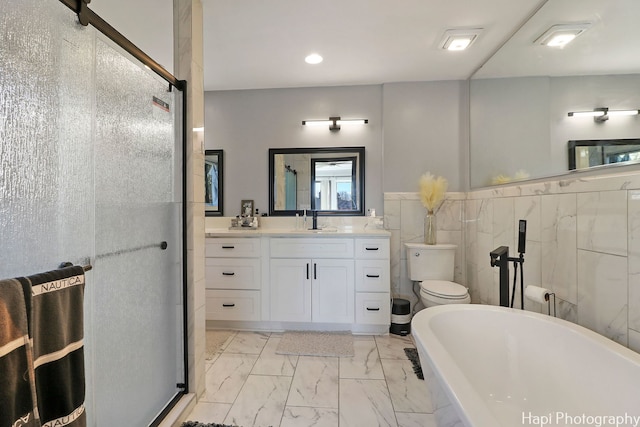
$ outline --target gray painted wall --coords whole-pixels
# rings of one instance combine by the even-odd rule
[[[388,84],[383,85],[383,111],[384,131],[383,135],[384,155],[384,192],[414,192],[419,190],[418,181],[421,175],[427,171],[447,179],[449,184],[449,191],[460,191],[465,189],[466,168],[460,167],[467,159],[466,139],[467,81],[440,81],[435,82],[400,83]]]
[[[225,190],[225,216],[234,216],[239,213],[241,199],[253,199],[262,213],[268,210],[268,148],[362,146],[366,147],[366,178],[365,209],[374,208],[379,215],[383,213],[383,191],[416,192],[420,175],[426,171],[447,177],[450,191],[463,191],[467,168],[460,168],[467,157],[464,138],[466,134],[466,81],[447,81],[358,86],[205,92],[205,149],[224,149]],[[369,125],[353,127],[344,126],[339,132],[331,132],[325,128],[302,127],[301,120],[327,118],[334,115],[346,118],[369,118]]]

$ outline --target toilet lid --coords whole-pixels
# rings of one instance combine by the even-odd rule
[[[423,291],[430,294],[441,297],[448,298],[465,298],[468,294],[467,288],[459,284],[453,282],[447,281],[439,281],[436,280],[432,281],[423,281],[421,287]]]

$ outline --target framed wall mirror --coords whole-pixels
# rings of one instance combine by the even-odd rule
[[[269,214],[276,216],[292,216],[303,210],[317,210],[320,215],[348,215],[353,216],[364,215],[365,165],[365,147],[328,147],[326,148],[282,148],[269,150]]]
[[[223,216],[223,150],[205,150],[204,170],[205,182],[205,216]]]

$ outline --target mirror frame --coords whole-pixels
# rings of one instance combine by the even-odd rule
[[[223,180],[224,174],[223,149],[217,149],[215,150],[205,150],[205,154],[204,159],[206,164],[207,156],[217,156],[218,164],[218,204],[217,209],[209,208],[206,203],[206,198],[207,176],[206,171],[203,171],[205,175],[204,177],[205,199],[205,216],[223,216],[223,204],[224,196],[223,185],[224,181]]]
[[[364,216],[365,212],[365,146],[357,147],[332,147],[310,148],[270,148],[268,153],[269,157],[269,176],[268,180],[269,190],[269,216],[293,216],[301,210],[275,210],[275,188],[276,184],[275,179],[275,155],[282,154],[311,154],[318,153],[336,155],[333,157],[345,157],[350,154],[357,153],[357,163],[355,176],[358,182],[354,185],[358,192],[357,203],[358,208],[353,210],[346,211],[336,210],[318,210],[318,215],[327,216]],[[311,206],[311,199],[308,204]]]

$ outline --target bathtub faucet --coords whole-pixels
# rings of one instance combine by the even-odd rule
[[[500,306],[509,307],[509,268],[508,264],[510,260],[509,257],[509,248],[506,246],[501,246],[490,252],[491,266],[499,268],[499,294]]]

